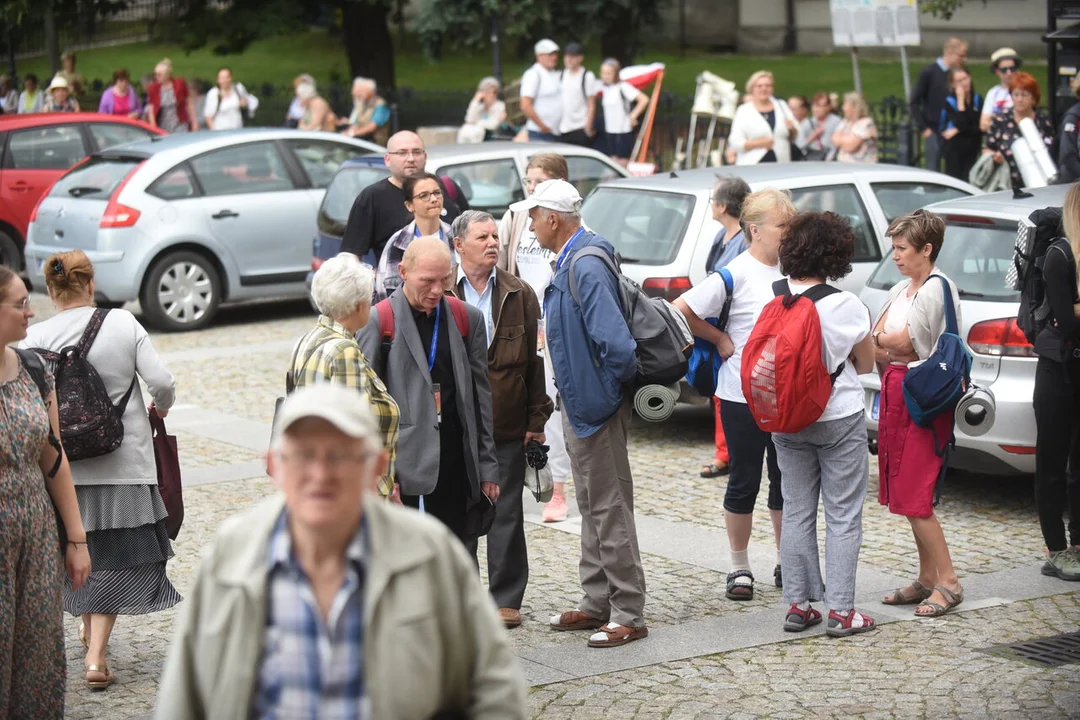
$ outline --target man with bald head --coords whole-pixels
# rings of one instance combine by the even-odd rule
[[[425,171],[427,156],[423,140],[413,131],[401,131],[390,137],[384,159],[391,176],[366,187],[355,199],[343,235],[341,251],[350,252],[360,257],[373,253],[372,265],[376,266],[383,249],[390,238],[413,220],[413,216],[405,206],[405,196],[401,186],[409,175]],[[444,193],[445,222],[450,223],[469,206],[462,191],[450,177],[441,177]]]
[[[357,343],[401,410],[399,457],[396,478],[403,504],[422,509],[447,525],[475,556],[478,529],[476,521],[498,500],[500,479],[493,436],[492,403],[488,375],[487,326],[482,312],[444,293],[451,276],[451,256],[447,244],[435,236],[415,239],[405,251],[399,270],[403,284],[388,298],[372,308],[367,325],[356,334]]]

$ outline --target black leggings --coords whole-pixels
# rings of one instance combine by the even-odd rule
[[[783,500],[781,485],[781,475],[771,434],[762,431],[755,422],[747,404],[723,400],[720,404],[721,421],[729,450],[730,468],[727,488],[724,501],[724,509],[735,514],[752,514],[760,488],[763,462],[767,454],[769,484],[768,505],[769,510],[783,510]]]
[[[1045,358],[1039,358],[1036,370],[1033,401],[1037,431],[1035,495],[1040,524],[1047,548],[1053,553],[1067,548],[1062,512],[1067,508],[1069,515],[1069,533],[1072,545],[1080,545],[1080,368],[1076,362],[1070,364],[1071,382],[1067,382],[1062,364]]]

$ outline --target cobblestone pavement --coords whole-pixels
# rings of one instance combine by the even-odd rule
[[[554,682],[537,681],[529,696],[530,716],[543,718],[882,717],[1080,717],[1080,674],[1076,665],[1048,669],[982,653],[987,646],[1077,630],[1080,625],[1080,584],[1057,583],[1037,598],[1008,601],[1004,590],[967,598],[966,606],[992,605],[934,620],[895,622],[875,603],[859,605],[886,622],[874,633],[836,642],[823,636],[732,639],[725,652],[671,653],[664,637],[708,622],[776,626],[782,621],[781,591],[760,576],[755,600],[739,604],[723,599],[724,568],[696,558],[705,548],[690,547],[679,554],[643,553],[649,596],[645,614],[652,636],[627,648],[645,658],[608,673],[603,664],[627,657],[621,650],[586,652],[579,669]],[[253,305],[228,309],[211,329],[191,334],[153,335],[155,345],[178,379],[178,410],[211,411],[244,420],[268,424],[281,389],[291,341],[311,326],[312,317],[303,303]],[[711,455],[712,426],[709,408],[687,407],[664,425],[633,424],[631,457],[636,483],[636,510],[643,526],[648,522],[723,536],[723,479],[701,480],[696,471]],[[1041,546],[1030,481],[961,475],[951,477],[939,512],[961,577],[972,583],[1016,571],[1036,582]],[[119,682],[106,692],[93,693],[85,687],[76,619],[66,618],[69,672],[67,717],[100,720],[149,716],[177,609],[153,615],[119,618],[108,656]],[[523,609],[524,625],[509,634],[514,650],[536,662],[577,651],[585,643],[583,634],[549,632],[545,625],[551,614],[574,606],[579,598],[577,574],[578,538],[568,523],[557,526],[527,525],[532,574]],[[201,550],[222,520],[273,491],[266,477],[251,477],[186,488],[186,519],[168,572],[181,593],[189,589]],[[876,504],[876,464],[872,463],[860,570],[901,579],[914,575],[916,556],[908,524]],[[240,445],[206,435],[198,426],[176,427],[183,467],[211,480],[216,470],[262,459],[255,444]],[[762,501],[755,519],[754,543],[770,547],[771,530]],[[52,313],[45,298],[34,296],[39,318]]]

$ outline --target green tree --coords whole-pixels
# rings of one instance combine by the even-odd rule
[[[941,17],[947,20],[951,19],[954,12],[964,4],[965,0],[921,0],[920,5],[922,12],[931,14],[936,17]],[[987,0],[982,0],[984,5]]]

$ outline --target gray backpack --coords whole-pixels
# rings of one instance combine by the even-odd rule
[[[635,385],[653,384],[670,385],[679,381],[688,372],[689,360],[693,350],[693,337],[686,320],[680,311],[664,299],[651,297],[645,294],[637,283],[623,275],[618,266],[608,253],[598,247],[587,246],[576,252],[570,261],[569,282],[571,296],[581,305],[575,273],[575,265],[582,257],[596,257],[602,260],[618,280],[619,298],[624,318],[637,345],[638,372]]]

